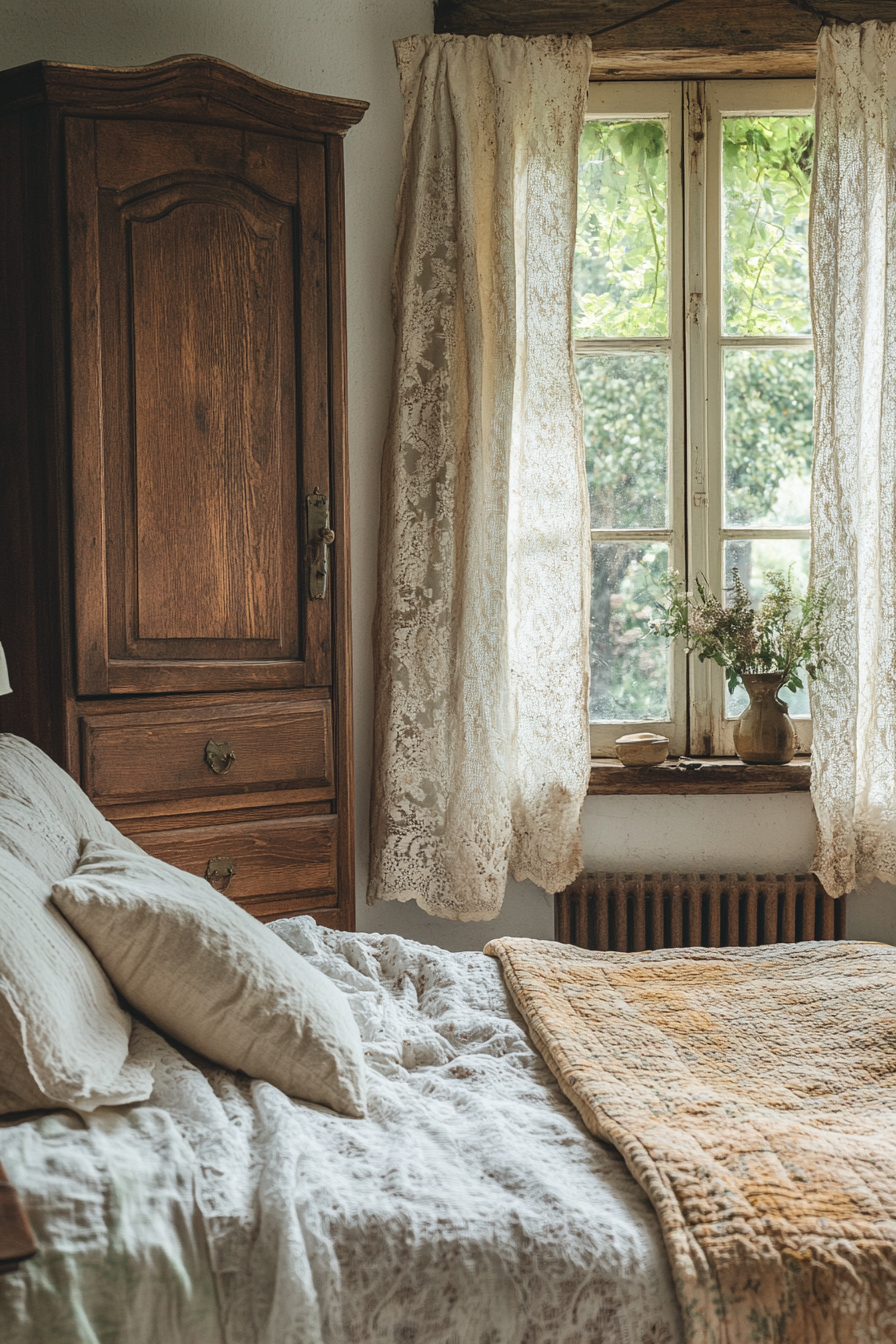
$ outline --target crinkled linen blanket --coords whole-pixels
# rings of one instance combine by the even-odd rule
[[[614,1144],[654,1204],[662,1227],[689,1341],[699,1344],[890,1344],[896,1341],[896,948],[868,943],[817,943],[744,949],[689,949],[638,954],[589,952],[553,943],[504,938],[485,948],[502,962],[506,983],[545,1059],[593,1134]]]
[[[154,1070],[155,1089],[147,1102],[79,1117],[64,1111],[0,1130],[0,1156],[28,1209],[41,1252],[17,1273],[0,1280],[1,1344],[682,1344],[681,1321],[661,1235],[652,1207],[613,1148],[595,1143],[530,1042],[494,961],[479,953],[453,954],[396,937],[332,932],[300,917],[270,926],[344,990],[360,1027],[368,1068],[369,1116],[359,1121],[289,1098],[272,1086],[190,1058],[142,1024],[134,1027],[131,1052]]]

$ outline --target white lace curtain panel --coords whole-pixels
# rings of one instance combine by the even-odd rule
[[[578,152],[591,59],[590,39],[438,36],[409,38],[396,44],[405,113],[404,152],[393,284],[396,354],[391,413],[383,464],[378,600],[374,631],[376,691],[369,900],[415,900],[429,913],[459,919],[489,919],[500,910],[508,873],[556,892],[581,870],[581,813],[589,771],[587,699],[590,564],[581,410],[572,357],[570,314]]]
[[[816,154],[810,239],[816,364],[815,456],[812,509],[813,578],[829,581],[832,601],[828,668],[813,688],[812,792],[819,829],[814,869],[833,896],[876,877],[896,883],[896,133],[896,25],[872,22],[821,30],[816,87]]]

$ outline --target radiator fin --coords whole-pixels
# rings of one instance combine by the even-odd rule
[[[845,898],[831,899],[812,874],[754,874],[584,873],[555,898],[557,940],[595,950],[639,951],[692,946],[717,947],[841,939],[845,930]]]

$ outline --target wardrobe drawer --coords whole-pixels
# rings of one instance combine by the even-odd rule
[[[337,816],[327,815],[213,825],[134,834],[132,839],[150,854],[206,880],[252,914],[266,920],[337,905]]]
[[[97,803],[241,793],[268,788],[289,788],[317,798],[333,796],[332,710],[327,699],[171,710],[83,714],[81,720],[84,791]]]

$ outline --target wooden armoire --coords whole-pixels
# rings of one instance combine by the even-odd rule
[[[205,57],[184,57],[141,68],[107,69],[41,62],[0,73],[0,639],[7,653],[13,694],[0,699],[0,729],[30,738],[70,771],[105,815],[147,851],[207,879],[262,920],[306,911],[332,927],[353,928],[354,914],[342,135],[364,115],[365,103],[294,92]]]

